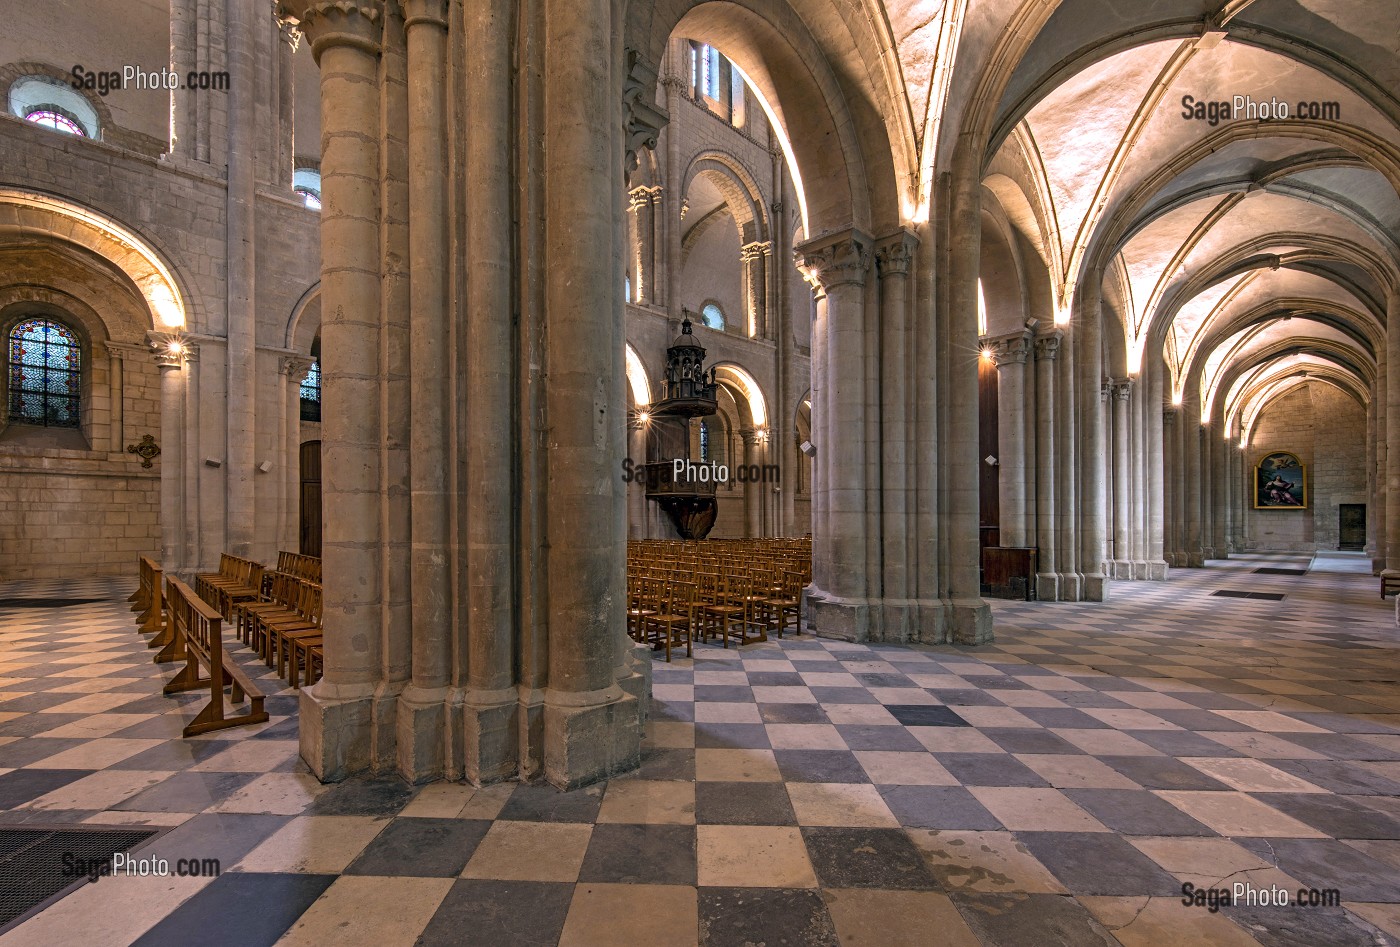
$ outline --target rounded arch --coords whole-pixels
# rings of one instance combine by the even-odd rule
[[[726,388],[733,397],[740,409],[742,422],[755,428],[765,427],[768,423],[768,411],[765,397],[760,386],[749,372],[734,362],[722,362],[713,366],[716,382]]]
[[[191,298],[182,289],[173,270],[150,243],[113,219],[91,209],[67,200],[36,192],[0,187],[0,238],[41,236],[62,240],[85,248],[109,261],[133,282],[148,307],[152,330],[179,330],[188,324],[185,299]]]
[[[684,171],[680,193],[686,196],[696,178],[702,176],[716,187],[724,198],[738,227],[741,244],[769,240],[771,230],[761,191],[749,170],[735,157],[719,150],[709,150],[696,154]]]
[[[630,342],[625,342],[625,351],[626,373],[633,407],[637,409],[643,409],[651,404],[651,385],[643,362]]]
[[[313,343],[319,335],[321,319],[321,282],[318,280],[305,290],[292,309],[284,333],[284,346],[298,352],[309,353]]]

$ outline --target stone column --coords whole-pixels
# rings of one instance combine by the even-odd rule
[[[160,373],[161,403],[160,511],[162,536],[161,565],[164,572],[173,573],[186,571],[184,532],[186,522],[183,485],[185,455],[184,436],[186,429],[184,403],[183,351],[178,348],[179,343],[155,342],[153,346],[154,357]]]
[[[908,274],[918,242],[916,235],[902,231],[879,242],[875,252],[880,291],[880,459],[882,583],[881,588],[885,602],[881,624],[885,640],[908,640],[918,617],[908,614],[914,594],[909,556],[909,527],[914,508],[910,495],[909,403],[912,389],[906,361],[911,344],[908,325]]]
[[[1036,421],[1037,425],[1036,448],[1036,538],[1038,553],[1036,584],[1038,601],[1055,601],[1059,599],[1059,576],[1056,570],[1057,525],[1055,479],[1055,396],[1056,358],[1060,349],[1061,333],[1056,328],[1034,338],[1036,369]]]
[[[625,628],[625,544],[618,542],[626,500],[616,466],[624,448],[624,306],[619,298],[622,270],[615,233],[614,195],[621,196],[625,149],[614,81],[611,0],[545,0],[543,76],[543,219],[546,261],[545,416],[547,420],[546,565],[549,677],[543,712],[543,763],[547,780],[564,789],[635,766],[640,756],[641,707],[615,680]]]
[[[396,752],[399,772],[412,783],[446,776],[445,717],[452,663],[451,592],[448,425],[450,402],[448,295],[446,90],[447,86],[447,0],[405,0],[403,5],[407,52],[408,156],[409,355],[413,367],[410,376],[410,558],[412,677],[398,696]]]
[[[1144,469],[1140,483],[1147,509],[1147,539],[1146,546],[1148,579],[1161,580],[1166,579],[1167,565],[1164,556],[1167,491],[1170,483],[1164,460],[1164,447],[1166,440],[1162,369],[1159,361],[1146,368],[1147,395],[1144,410],[1149,429],[1146,433]]]
[[[768,326],[766,261],[771,249],[771,244],[767,242],[752,242],[741,247],[746,316],[748,321],[748,333],[751,338],[770,338],[771,334]]]
[[[1388,381],[1389,365],[1386,348],[1382,348],[1378,353],[1376,382],[1372,400],[1375,406],[1376,429],[1373,479],[1374,483],[1374,524],[1373,529],[1375,550],[1372,557],[1373,573],[1378,574],[1386,567],[1388,541],[1386,533],[1389,513],[1388,480]]]
[[[1092,271],[1085,274],[1078,290],[1083,293],[1079,346],[1080,441],[1081,499],[1080,568],[1084,576],[1082,596],[1084,601],[1102,601],[1108,597],[1108,580],[1103,571],[1105,543],[1108,535],[1105,487],[1107,468],[1107,446],[1104,440],[1105,391],[1103,378],[1102,331],[1104,318],[1101,300],[1102,272]]]
[[[255,148],[258,134],[255,112],[255,70],[253,7],[244,0],[226,0],[228,69],[230,77],[228,94],[226,260],[227,307],[226,312],[227,357],[226,366],[227,443],[225,468],[226,498],[226,535],[229,552],[242,556],[253,556],[256,527],[255,474],[257,361],[256,356]]]
[[[1228,481],[1227,450],[1229,446],[1223,430],[1224,419],[1217,406],[1217,413],[1213,423],[1207,430],[1207,437],[1211,443],[1213,481],[1210,493],[1214,512],[1212,520],[1214,558],[1225,559],[1229,558],[1228,523],[1232,511],[1228,502]]]
[[[981,222],[980,191],[981,151],[965,139],[954,152],[949,209],[949,278],[947,302],[949,337],[944,347],[950,391],[945,461],[949,509],[943,519],[948,526],[949,586],[952,639],[958,644],[983,644],[992,639],[992,619],[989,605],[981,599],[980,474],[981,467],[978,374],[980,355],[977,320]]]
[[[748,480],[742,484],[745,525],[745,534],[749,537],[760,537],[763,533],[761,522],[761,502],[760,492],[762,484],[753,480]],[[757,432],[751,428],[746,428],[739,431],[743,447],[742,463],[749,468],[764,463],[760,458],[761,446]]]
[[[629,192],[629,212],[632,216],[635,239],[631,248],[633,276],[632,301],[640,305],[654,303],[653,282],[655,278],[653,267],[655,236],[655,202],[652,188],[640,185]]]
[[[300,41],[300,34],[287,23],[279,21],[277,25],[276,45],[277,65],[277,138],[274,151],[275,171],[272,181],[290,190],[295,160],[294,138],[295,122],[295,63],[294,54]]]
[[[1025,385],[1026,362],[1030,347],[1030,334],[1024,331],[995,341],[992,347],[992,355],[998,372],[999,434],[998,457],[999,461],[1000,545],[1007,547],[1023,547],[1029,544],[1026,511],[1026,408]]]
[[[323,496],[327,512],[323,545],[325,637],[325,673],[317,684],[301,691],[301,755],[321,780],[336,780],[370,766],[374,692],[380,675],[382,583],[380,503],[380,360],[379,143],[380,101],[377,75],[383,9],[378,1],[293,3],[288,0],[282,9],[299,18],[321,70],[322,178],[321,245],[322,258]]]
[[[1060,348],[1056,386],[1055,409],[1056,465],[1055,469],[1057,536],[1056,564],[1059,570],[1059,600],[1064,601],[1080,601],[1082,594],[1083,578],[1077,567],[1079,550],[1077,473],[1078,443],[1076,439],[1079,423],[1075,409],[1077,399],[1075,366],[1075,345],[1071,344],[1078,327],[1072,325]]]
[[[1133,387],[1132,379],[1122,379],[1111,385],[1114,437],[1113,495],[1114,503],[1114,542],[1113,557],[1115,578],[1132,579],[1130,507],[1131,486],[1130,481],[1130,417],[1129,408]]]
[[[300,551],[300,387],[313,363],[311,359],[298,356],[283,356],[279,361],[279,371],[285,378],[284,389],[283,453],[285,458],[282,473],[282,492],[285,499],[283,506],[283,521],[280,533],[280,543],[285,550]]]
[[[664,187],[658,185],[651,188],[650,196],[651,206],[651,256],[645,261],[648,268],[650,296],[647,301],[650,305],[664,307],[667,303],[666,275],[667,271],[665,255],[666,251],[664,219],[665,203]]]
[[[1183,481],[1183,519],[1185,526],[1185,565],[1192,568],[1204,567],[1204,552],[1202,540],[1202,463],[1200,409],[1197,397],[1194,393],[1188,393],[1181,414],[1184,474]]]
[[[1141,580],[1149,579],[1149,570],[1147,565],[1150,522],[1149,504],[1146,495],[1149,487],[1145,464],[1150,410],[1156,410],[1149,405],[1147,380],[1141,374],[1135,380],[1129,410],[1131,432],[1129,481],[1131,538],[1130,547],[1132,579]],[[1153,482],[1160,481],[1159,477],[1153,476]]]
[[[819,492],[823,498],[824,535],[815,538],[814,561],[823,562],[828,572],[811,594],[810,622],[820,636],[866,641],[870,628],[866,517],[867,492],[865,442],[864,286],[871,260],[871,242],[854,230],[800,246],[803,263],[822,286],[824,299],[819,298],[817,331],[823,331],[824,389],[819,396],[814,386],[814,421],[820,407],[822,440],[818,441],[814,469],[814,497]]]
[[[682,317],[682,302],[680,288],[682,272],[681,214],[683,194],[681,178],[683,174],[680,137],[675,126],[671,124],[665,131],[665,160],[664,225],[666,273],[666,306],[671,319],[679,322]],[[661,83],[664,89],[668,114],[677,115],[681,92],[686,86],[685,80],[676,71],[677,65],[674,61]],[[674,60],[674,50],[677,44],[672,42],[670,59]]]

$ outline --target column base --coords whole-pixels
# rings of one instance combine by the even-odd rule
[[[402,777],[411,783],[416,784],[455,775],[447,771],[447,724],[449,717],[448,703],[450,694],[448,687],[425,689],[410,685],[399,694],[395,723],[396,739],[396,762],[398,771]]]
[[[990,643],[993,639],[993,622],[990,604],[978,599],[955,599],[950,603],[951,619],[951,639],[953,644],[974,646]]]
[[[1079,602],[1081,598],[1083,575],[1078,573],[1061,572],[1059,576],[1060,601],[1069,602]]]
[[[836,598],[818,589],[814,585],[807,588],[806,595],[807,599],[805,611],[807,628],[819,637],[856,642],[870,641],[872,620],[871,607],[868,602]]]
[[[1082,601],[1101,602],[1108,600],[1111,581],[1109,577],[1101,574],[1087,574],[1083,576]]]
[[[1170,567],[1165,560],[1149,560],[1145,564],[1147,570],[1146,574],[1146,578],[1153,581],[1164,581],[1168,576]]]
[[[301,757],[321,782],[334,782],[373,768],[372,733],[376,717],[376,699],[371,687],[364,685],[361,689],[324,687],[319,683],[299,691],[299,748]]]
[[[547,691],[543,711],[544,738],[543,753],[544,776],[549,783],[562,790],[574,789],[640,766],[642,731],[642,711],[637,698],[615,686],[586,694]]]
[[[507,779],[517,774],[519,763],[519,695],[517,689],[484,690],[467,688],[461,706],[461,727],[463,746],[463,771],[467,780],[478,786]]]
[[[1187,552],[1185,567],[1190,568],[1204,568],[1205,564],[1205,556],[1203,551],[1199,552]]]
[[[1037,600],[1045,602],[1059,601],[1059,575],[1055,573],[1038,573],[1035,577]]]
[[[1130,560],[1113,560],[1111,563],[1112,568],[1111,577],[1120,580],[1131,580],[1135,578],[1134,573],[1134,563]]]

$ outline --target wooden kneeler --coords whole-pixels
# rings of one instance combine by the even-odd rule
[[[185,659],[185,665],[164,688],[165,694],[209,688],[211,700],[183,730],[183,736],[187,737],[239,725],[266,722],[270,716],[264,708],[264,695],[235,662],[224,654],[220,615],[178,579],[168,578],[166,591],[176,655]],[[224,689],[231,687],[231,700],[235,705],[248,699],[249,707],[246,713],[229,715],[225,707]],[[201,664],[209,671],[209,677],[200,677]]]

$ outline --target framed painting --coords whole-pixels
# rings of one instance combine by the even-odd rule
[[[1254,489],[1254,509],[1306,509],[1308,502],[1305,467],[1294,454],[1286,452],[1274,452],[1263,456],[1255,468]]]

